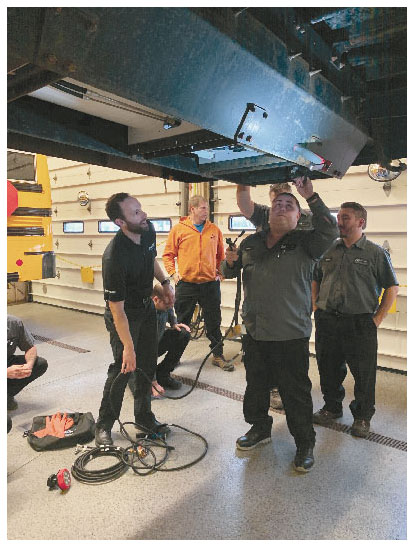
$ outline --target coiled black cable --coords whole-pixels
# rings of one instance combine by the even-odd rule
[[[128,467],[125,463],[123,455],[124,449],[113,446],[103,446],[105,447],[93,448],[81,454],[75,461],[71,469],[72,476],[78,481],[89,484],[101,484],[113,481],[121,476],[127,471]],[[117,464],[104,469],[94,470],[90,470],[86,469],[87,464],[94,459],[105,456],[111,456],[115,457],[119,460]]]
[[[92,448],[79,456],[75,461],[71,469],[73,477],[78,481],[89,484],[102,484],[113,481],[121,476],[130,468],[138,475],[147,475],[155,471],[175,471],[184,469],[196,464],[205,456],[208,450],[207,440],[201,435],[176,424],[168,424],[168,426],[180,429],[200,439],[204,445],[204,449],[200,455],[189,463],[171,468],[161,468],[168,459],[169,452],[175,448],[170,445],[157,433],[135,422],[122,422],[117,418],[122,436],[129,441],[130,445],[126,448],[108,445]],[[107,468],[92,470],[86,468],[91,461],[100,457],[117,457],[118,463]],[[146,436],[135,440],[128,434],[125,425],[132,425],[146,432]],[[116,416],[112,403],[112,389],[123,373],[119,373],[111,386],[110,397],[113,412]],[[164,452],[161,458],[157,458],[154,449],[162,449]],[[141,371],[145,378],[151,383],[146,374]]]

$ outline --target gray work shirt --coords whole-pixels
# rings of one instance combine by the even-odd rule
[[[11,315],[7,315],[7,357],[8,361],[15,353],[17,347],[24,352],[27,351],[35,345],[35,341],[33,337],[23,324],[22,320],[17,317]]]
[[[222,272],[226,278],[234,278],[242,268],[243,276],[244,299],[242,311],[242,318],[248,332],[257,341],[281,341],[309,337],[311,333],[311,313],[312,309],[311,298],[311,284],[314,264],[329,247],[338,234],[336,220],[318,196],[310,205],[313,215],[314,230],[292,230],[283,237],[269,250],[266,245],[267,236],[269,229],[252,234],[243,241],[240,246],[238,259],[231,269],[224,260],[221,265]]]
[[[173,308],[169,308],[168,310],[156,310],[157,321],[158,329],[158,341],[159,343],[165,332],[166,328],[166,323],[168,322],[172,328],[176,323],[176,319]]]
[[[253,214],[249,220],[257,229],[257,231],[266,230],[269,226],[269,216],[270,206],[254,203],[254,210]],[[302,212],[297,225],[296,230],[309,230],[313,229],[312,217],[312,213],[306,213]]]
[[[388,252],[378,245],[370,241],[364,235],[348,249],[341,238],[336,241],[320,261],[314,272],[314,280],[320,284],[318,297],[316,301],[317,308],[327,311],[335,311],[346,314],[354,314],[375,313],[378,306],[378,299],[382,290],[399,284],[398,283]]]

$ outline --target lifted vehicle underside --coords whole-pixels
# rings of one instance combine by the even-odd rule
[[[312,178],[333,177],[342,178],[351,165],[377,163],[386,166],[393,160],[406,157],[407,69],[407,8],[329,8],[325,7],[273,8],[19,8],[8,8],[8,147],[185,182],[222,180],[251,185],[288,180],[296,174],[308,173]]]

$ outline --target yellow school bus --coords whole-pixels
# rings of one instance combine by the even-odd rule
[[[50,180],[46,156],[7,150],[7,157],[7,255],[7,281],[12,282],[34,280],[55,277],[55,255],[52,249],[52,221]]]

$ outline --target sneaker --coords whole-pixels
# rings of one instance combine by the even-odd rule
[[[360,419],[354,419],[353,425],[351,427],[351,435],[363,438],[367,437],[368,434],[370,430],[370,422],[366,420]]]
[[[334,412],[329,411],[322,408],[315,413],[313,415],[313,423],[321,425],[326,425],[332,423],[333,420],[342,417],[343,415],[342,411],[334,413]]]
[[[273,388],[270,393],[270,406],[271,408],[280,410],[284,409],[284,406],[279,392],[277,388]]]
[[[148,435],[153,438],[161,437],[165,439],[168,434],[171,431],[167,424],[160,422],[154,418],[154,420],[150,423],[145,423],[141,424],[137,419],[136,422],[141,432],[137,433],[136,436],[137,439],[140,439]]]
[[[18,404],[14,397],[12,396],[8,396],[7,399],[7,410],[9,411],[13,411],[17,409],[18,408]]]
[[[303,448],[297,448],[295,458],[293,464],[296,471],[301,472],[308,472],[314,464],[313,448]]]
[[[254,448],[260,444],[265,444],[271,441],[271,426],[264,426],[253,425],[251,429],[244,435],[237,439],[236,443],[236,447],[241,450],[249,450]]]
[[[212,364],[220,368],[225,371],[233,371],[234,367],[233,363],[230,363],[225,360],[223,355],[215,356],[213,354],[212,363]]]
[[[113,445],[113,441],[111,437],[111,431],[100,428],[97,427],[95,431],[95,443],[97,447],[108,445]]]
[[[165,376],[167,377],[163,377],[157,378],[157,383],[165,389],[177,390],[181,388],[183,384],[179,381],[175,379],[170,376]]]

